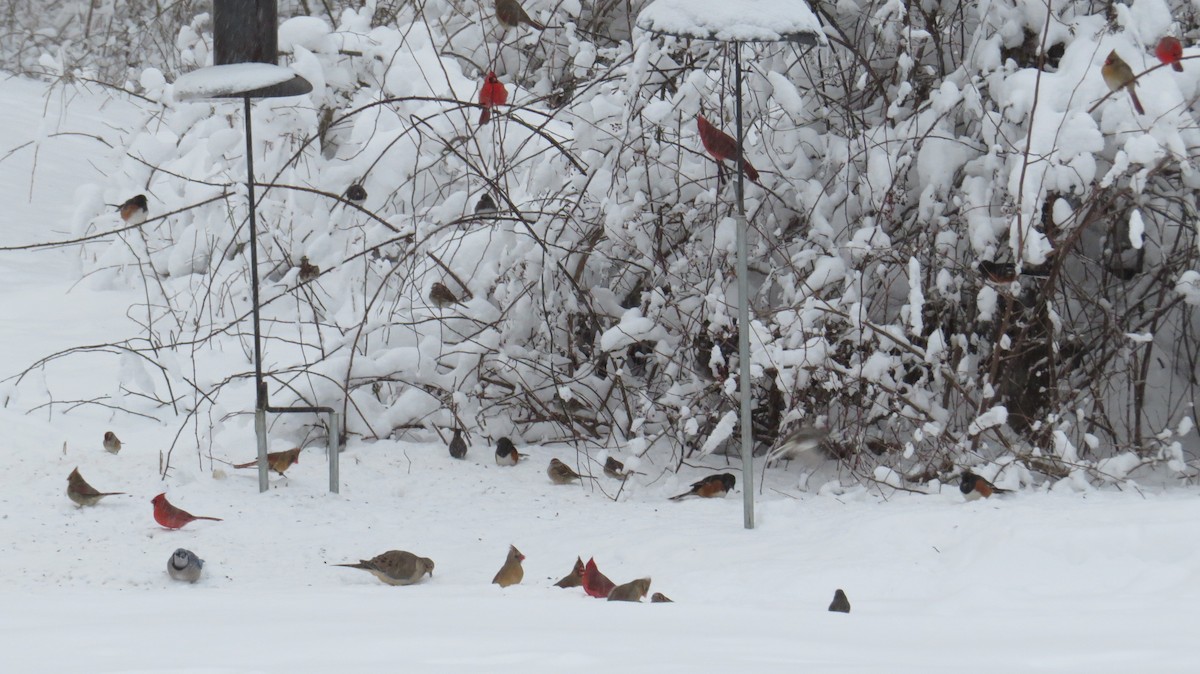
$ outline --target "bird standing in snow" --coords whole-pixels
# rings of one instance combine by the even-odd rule
[[[1130,66],[1118,55],[1116,51],[1112,50],[1106,59],[1102,69],[1102,76],[1109,89],[1114,92],[1123,89],[1127,90],[1135,109],[1139,115],[1145,114],[1144,109],[1135,91],[1136,82],[1134,74]]]
[[[464,440],[460,429],[455,428],[453,432],[453,436],[448,446],[450,456],[456,459],[464,459],[466,455],[468,448]]]
[[[272,452],[267,454],[267,463],[270,469],[282,476],[294,464],[298,464],[298,458],[302,449],[303,448],[297,447],[286,451]],[[257,467],[259,461],[256,460],[248,462],[234,465],[234,467],[240,469]]]
[[[614,587],[607,597],[607,601],[617,601],[640,602],[646,595],[651,582],[651,578],[642,578]]]
[[[569,574],[558,581],[555,586],[561,588],[580,587],[583,583],[583,578],[585,570],[585,566],[581,559],[578,557],[572,570]]]
[[[106,451],[113,454],[118,454],[122,447],[122,443],[112,431],[106,431],[103,437],[103,446]]]
[[[516,450],[514,445],[510,439],[506,437],[502,437],[497,440],[496,446],[495,459],[496,464],[500,466],[515,466],[523,456]]]
[[[178,548],[168,561],[167,568],[169,574],[172,579],[185,582],[194,583],[200,578],[204,561],[188,549]]]
[[[727,473],[707,477],[692,484],[689,491],[670,498],[670,500],[680,500],[689,496],[697,496],[705,498],[723,497],[736,485],[736,479],[734,475]]]
[[[507,28],[514,28],[523,23],[528,25],[537,30],[544,30],[545,26],[531,18],[519,3],[515,0],[495,0],[494,7],[496,17],[501,24]]]
[[[740,161],[743,166],[746,178],[759,185],[759,172],[744,157],[742,152],[735,139],[712,125],[703,115],[699,114],[697,118],[697,127],[702,144],[705,149],[719,164],[728,160],[736,163]]]
[[[998,488],[986,479],[969,471],[964,471],[960,485],[960,489],[967,501],[972,501],[981,498],[988,498],[995,493],[1008,493],[1009,490]]]
[[[553,483],[557,485],[564,485],[580,479],[580,475],[564,463],[556,458],[552,458],[547,469],[547,474]]]
[[[81,475],[76,467],[68,477],[67,494],[71,501],[80,506],[92,506],[99,502],[103,497],[111,495],[121,495],[125,492],[100,492],[90,485]]]
[[[634,474],[643,474],[636,471],[627,470],[624,463],[612,456],[607,456],[603,469],[604,473],[611,478],[623,480]]]
[[[673,603],[673,600],[672,600],[661,592],[655,592],[651,597],[651,603]]]
[[[616,585],[599,570],[593,558],[589,558],[584,570],[582,581],[582,585],[587,595],[596,598],[607,598]]]
[[[195,520],[223,521],[219,518],[204,516],[195,516],[169,503],[166,498],[164,492],[152,498],[154,519],[162,526],[169,529],[178,529]]]
[[[427,572],[431,577],[434,567],[434,563],[431,559],[418,556],[410,552],[398,550],[390,550],[368,560],[361,560],[356,564],[337,564],[336,566],[366,570],[388,585],[399,586],[410,585],[419,582]]]
[[[836,589],[834,597],[828,608],[829,612],[836,612],[849,613],[851,608],[847,597],[842,589]]]
[[[492,583],[505,587],[520,583],[523,578],[523,573],[522,562],[526,557],[514,546],[510,545],[510,549],[507,556],[506,560],[493,579]]]

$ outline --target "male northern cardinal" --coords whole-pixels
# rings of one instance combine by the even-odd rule
[[[479,119],[479,125],[486,125],[491,117],[491,109],[507,103],[508,93],[504,85],[499,80],[494,71],[490,71],[487,75],[479,93],[478,102],[483,109]],[[514,5],[516,3],[509,0]]]
[[[121,218],[127,223],[131,225],[135,225],[143,223],[147,219],[148,211],[148,202],[145,195],[140,194],[131,198],[123,203],[118,207]]]
[[[538,30],[544,30],[545,26],[533,20],[516,0],[495,0],[494,5],[496,17],[501,24],[509,28],[518,26],[522,23],[526,24]]]
[[[585,565],[578,556],[571,573],[564,577],[555,584],[556,587],[563,588],[577,587],[582,586],[585,569]]]
[[[431,577],[434,567],[434,563],[431,559],[418,556],[410,552],[398,550],[390,550],[369,560],[361,560],[356,564],[338,564],[334,566],[362,569],[371,573],[384,583],[395,586],[402,586],[417,583],[427,572]]]
[[[564,485],[576,480],[580,480],[580,475],[564,463],[556,458],[552,458],[547,469],[547,474],[553,483],[559,485]]]
[[[104,497],[110,495],[121,495],[125,492],[99,492],[83,479],[76,467],[68,477],[67,494],[71,501],[82,507],[94,505]]]
[[[651,578],[641,578],[613,588],[606,599],[609,601],[619,601],[640,602],[646,595],[651,582]]]
[[[586,593],[590,596],[596,598],[606,598],[615,587],[614,583],[600,572],[593,558],[589,558],[584,570],[582,581],[582,585]]]
[[[847,597],[842,589],[836,589],[834,597],[827,611],[834,612],[850,613],[851,608]]]
[[[990,497],[994,493],[1008,493],[1009,490],[999,488],[984,478],[966,470],[963,474],[960,489],[967,501]]]
[[[453,436],[448,446],[449,452],[452,458],[461,459],[465,458],[468,449],[463,437],[460,429],[455,428],[453,432]]]
[[[1177,72],[1183,72],[1183,67],[1180,61],[1183,55],[1183,49],[1181,43],[1177,38],[1170,36],[1164,36],[1156,46],[1155,53],[1160,62],[1170,65]]]
[[[270,469],[275,471],[282,476],[293,464],[297,464],[300,453],[302,448],[297,447],[286,451],[272,452],[267,454],[267,462]],[[255,460],[241,464],[235,464],[234,468],[250,468],[257,467],[259,461]]]
[[[103,437],[103,446],[106,451],[113,454],[118,454],[122,447],[122,444],[118,437],[111,431],[106,431]]]
[[[670,498],[670,500],[679,500],[689,496],[697,496],[705,498],[723,497],[736,485],[736,479],[734,475],[727,473],[712,475],[692,484],[689,491]]]
[[[508,437],[501,437],[496,444],[495,463],[500,466],[513,466],[517,464],[523,456],[516,450],[514,445]]]
[[[172,579],[185,582],[195,583],[200,577],[204,562],[195,553],[179,547],[168,561],[167,568],[169,575]]]
[[[511,545],[506,560],[493,579],[492,583],[505,587],[520,583],[523,578],[523,573],[522,562],[526,557]]]
[[[164,492],[152,498],[154,519],[162,526],[169,529],[178,529],[195,520],[223,521],[219,518],[202,516],[194,516],[187,512],[174,506],[167,501]]]
[[[1138,114],[1146,114],[1134,89],[1136,85],[1134,73],[1129,65],[1118,55],[1116,51],[1112,50],[1106,59],[1102,69],[1102,75],[1105,82],[1111,91],[1116,91],[1123,88],[1127,90],[1131,98],[1134,107]]]
[[[713,126],[703,115],[699,114],[696,119],[700,138],[703,146],[710,155],[719,162],[730,160],[735,162],[742,161],[746,177],[752,182],[759,184],[759,174],[749,161],[745,160],[737,143],[732,137]]]

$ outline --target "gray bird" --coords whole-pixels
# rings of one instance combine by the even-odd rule
[[[440,282],[434,282],[431,287],[429,294],[429,299],[436,307],[441,308],[461,303],[457,296],[444,284]]]
[[[365,189],[361,184],[356,183],[349,186],[345,192],[344,197],[353,204],[361,206],[366,200],[368,195]]]
[[[172,579],[185,582],[194,583],[200,578],[204,562],[194,553],[187,549],[179,548],[173,554],[168,561],[167,570]]]
[[[103,437],[103,448],[110,453],[115,454],[119,453],[122,447],[122,444],[118,437],[111,431],[106,431]]]
[[[655,592],[651,597],[651,603],[673,603],[673,600],[672,600],[661,592]]]
[[[767,460],[771,461],[783,458],[790,458],[812,450],[818,447],[823,440],[828,436],[830,430],[811,426],[802,426],[792,431],[780,441],[776,447],[769,452]]]
[[[646,596],[651,582],[651,578],[643,578],[621,585],[617,586],[608,594],[607,601],[619,601],[640,602],[642,598]]]
[[[842,589],[837,589],[833,599],[828,609],[831,612],[836,612],[849,613],[851,609],[850,604],[846,595]]]
[[[559,485],[564,485],[576,480],[580,480],[580,475],[564,463],[556,458],[552,458],[547,469],[547,474],[553,483]]]
[[[468,448],[461,434],[461,430],[456,428],[453,432],[453,436],[449,444],[449,452],[452,457],[458,459],[464,459]]]
[[[390,550],[369,560],[362,560],[356,564],[337,564],[337,566],[367,570],[387,585],[400,586],[410,585],[419,582],[425,574],[433,575],[434,563],[431,559],[417,556],[410,552],[398,550]]]
[[[522,457],[508,437],[502,437],[497,440],[496,446],[495,461],[498,466],[513,466],[517,464]]]
[[[99,502],[103,497],[111,495],[121,495],[125,492],[100,492],[90,485],[81,475],[76,467],[68,477],[68,483],[67,494],[71,501],[80,506],[92,506]]]
[[[485,192],[478,200],[475,205],[474,212],[477,215],[497,212],[497,205],[493,198],[490,194]]]

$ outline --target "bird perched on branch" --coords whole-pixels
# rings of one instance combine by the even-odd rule
[[[493,198],[489,193],[484,192],[477,201],[474,208],[474,212],[476,215],[480,215],[497,212],[498,210],[497,204]]]
[[[169,574],[172,579],[185,582],[194,583],[200,578],[204,561],[188,549],[178,548],[168,560],[167,569]]]
[[[516,0],[494,0],[494,6],[495,14],[498,21],[507,28],[517,27],[522,23],[526,24],[539,31],[545,29],[544,25],[532,19],[523,8]]]
[[[834,597],[827,611],[834,612],[850,613],[851,608],[847,597],[842,589],[836,589]]]
[[[500,466],[515,466],[524,456],[519,453],[509,438],[502,437],[497,440],[496,446],[495,459],[496,464]]]
[[[434,282],[431,286],[429,294],[430,301],[437,307],[442,308],[453,305],[458,304],[459,300],[451,290],[444,284],[440,282]]]
[[[448,445],[449,454],[453,458],[460,459],[464,459],[467,453],[468,448],[466,443],[462,436],[461,429],[455,428],[453,432],[453,436]]]
[[[582,581],[582,585],[586,593],[590,596],[596,598],[607,598],[616,585],[613,582],[600,572],[593,558],[589,558],[584,570]]]
[[[507,104],[508,93],[504,85],[498,78],[494,71],[488,71],[478,96],[478,102],[482,109],[478,122],[480,126],[485,125],[490,121],[492,108]]]
[[[759,184],[759,173],[743,156],[742,152],[734,138],[713,126],[702,114],[697,114],[697,125],[702,145],[709,154],[720,163],[727,161],[741,162],[743,166],[745,175],[750,181]]]
[[[999,262],[984,260],[979,260],[977,264],[980,272],[989,282],[1000,284],[1011,283],[1021,276],[1037,277],[1041,278],[1048,277],[1050,273],[1049,264],[1039,265],[1025,265],[1018,271],[1015,263],[1007,262]]]
[[[1183,67],[1180,61],[1183,55],[1183,49],[1181,43],[1177,38],[1170,36],[1165,36],[1158,43],[1155,50],[1156,57],[1164,64],[1170,64],[1173,70],[1177,72],[1183,72]]]
[[[286,451],[272,452],[267,454],[267,463],[270,469],[282,476],[293,464],[297,464],[300,453],[302,448],[298,447]],[[235,464],[234,467],[240,469],[257,467],[258,463],[257,459],[252,461],[240,464]]]
[[[518,584],[523,580],[523,574],[522,561],[526,558],[516,547],[511,545],[506,560],[493,579],[492,584],[498,584],[503,588],[511,585]]]
[[[103,497],[111,495],[121,495],[125,492],[100,492],[90,485],[81,475],[76,467],[68,477],[67,494],[71,501],[80,506],[92,506],[99,502]]]
[[[614,587],[607,597],[607,601],[617,601],[640,602],[646,595],[651,582],[651,578],[642,578]]]
[[[980,498],[988,498],[995,493],[1008,493],[1009,490],[999,488],[984,478],[969,471],[965,471],[962,476],[962,480],[960,486],[960,490],[968,501],[976,500]]]
[[[122,447],[122,444],[118,437],[111,431],[106,431],[103,437],[103,446],[106,451],[113,454],[118,454]]]
[[[547,469],[547,474],[553,483],[557,485],[564,485],[581,479],[580,475],[564,463],[556,458],[552,458]]]
[[[178,529],[195,520],[223,521],[219,518],[204,516],[194,516],[187,512],[170,504],[167,500],[163,492],[152,499],[154,519],[162,526],[169,529]]]
[[[356,205],[360,206],[366,201],[368,194],[364,187],[358,183],[354,183],[347,188],[344,194],[345,199]]]
[[[300,283],[307,283],[317,278],[320,274],[320,269],[317,265],[311,264],[307,256],[302,256],[300,260],[298,279]]]
[[[145,195],[139,194],[127,200],[118,207],[119,213],[123,221],[130,225],[136,225],[141,224],[146,221],[148,214],[148,202]]]
[[[706,477],[692,484],[689,491],[670,498],[670,500],[680,500],[689,496],[697,496],[705,498],[723,497],[735,487],[736,479],[734,475],[726,473]]]
[[[1135,109],[1139,115],[1145,114],[1144,109],[1135,91],[1136,82],[1134,73],[1129,65],[1118,55],[1116,51],[1112,50],[1106,59],[1102,69],[1102,76],[1109,89],[1114,92],[1123,89],[1127,90]]]
[[[336,566],[366,570],[388,585],[399,586],[409,585],[419,582],[427,572],[431,577],[434,567],[434,563],[431,559],[418,556],[406,551],[396,550],[390,550],[368,560],[361,560],[356,564],[336,564]]]
[[[585,565],[578,556],[575,564],[571,572],[558,581],[555,586],[561,588],[565,588],[578,587],[582,586],[585,569]]]

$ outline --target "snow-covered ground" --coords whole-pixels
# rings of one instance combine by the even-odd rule
[[[160,481],[157,462],[179,427],[112,413],[99,405],[41,407],[36,391],[44,380],[62,402],[114,392],[119,360],[101,353],[71,357],[31,373],[19,388],[0,383],[0,417],[5,437],[0,468],[0,672],[337,672],[390,670],[459,672],[668,671],[1198,671],[1200,658],[1194,639],[1200,591],[1200,499],[1195,489],[1040,490],[966,504],[953,486],[934,496],[851,488],[838,495],[818,495],[816,481],[803,487],[798,465],[769,473],[753,532],[742,529],[740,489],[725,500],[666,501],[709,469],[687,468],[678,478],[650,465],[612,501],[617,485],[593,466],[601,486],[552,486],[543,470],[551,455],[578,466],[571,449],[526,447],[531,459],[514,468],[498,468],[480,441],[463,462],[451,460],[441,444],[351,442],[342,458],[342,494],[328,495],[324,450],[310,447],[291,471],[260,496],[253,471],[209,470],[192,459],[180,461],[168,480]],[[87,134],[108,134],[121,127],[122,107],[97,95],[50,93],[40,84],[12,79],[0,82],[0,188],[6,208],[0,216],[0,247],[68,237],[73,189],[103,174],[113,151]],[[138,333],[126,311],[137,295],[77,280],[76,249],[0,252],[1,378],[20,372],[39,358],[69,346],[112,342]],[[637,605],[601,602],[551,584],[569,571],[576,556],[591,557],[618,583],[647,575],[675,604]],[[388,587],[362,571],[332,567],[397,547],[436,560],[433,578],[412,587]],[[149,500],[160,491],[192,513],[224,518],[168,532],[154,524]],[[164,569],[176,547],[188,547],[208,561],[197,585],[174,583]],[[129,492],[79,510],[63,494],[74,466],[98,489]],[[527,554],[525,582],[503,590],[489,584],[511,543]],[[248,424],[242,445],[213,450],[218,459],[248,462],[255,452]],[[840,586],[854,605],[850,615],[828,613],[825,607]],[[127,444],[117,457],[100,449],[101,435],[112,428]]]

